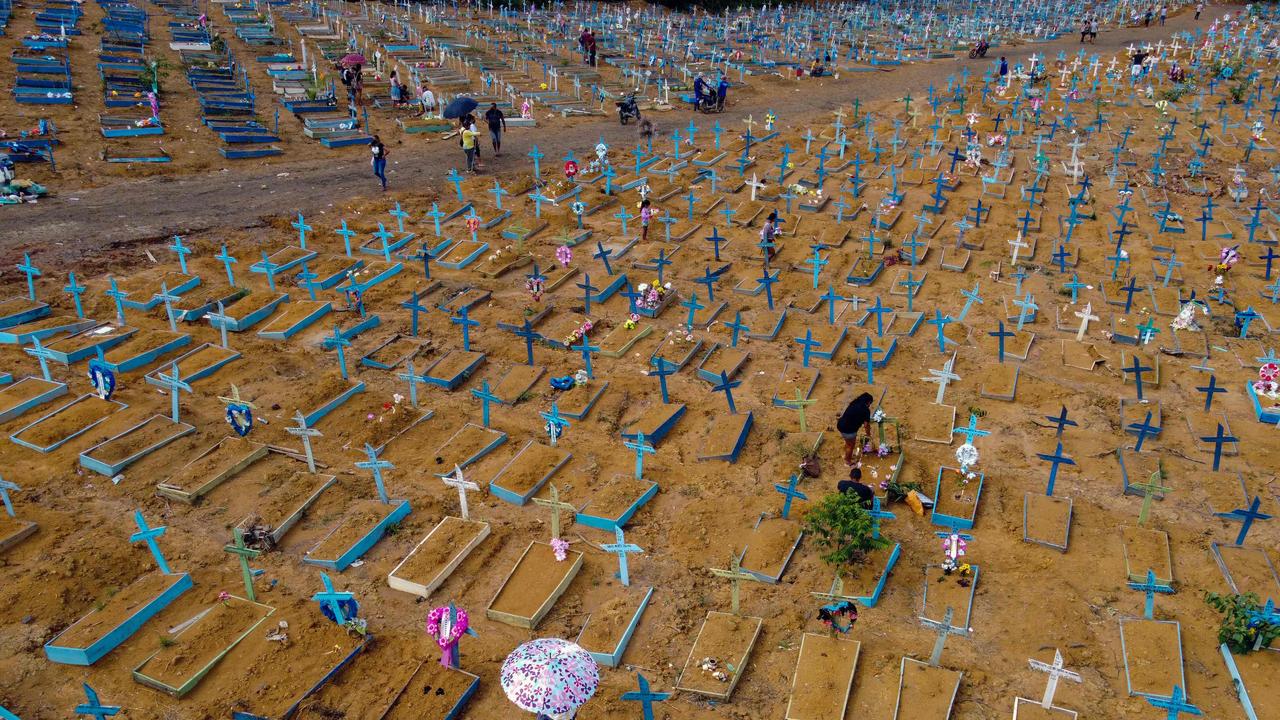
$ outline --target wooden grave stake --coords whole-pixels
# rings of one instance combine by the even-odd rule
[[[245,587],[246,597],[251,601],[256,602],[256,595],[253,582],[253,572],[249,565],[249,560],[258,558],[260,552],[245,545],[242,529],[233,527],[233,544],[224,546],[224,551],[237,556],[241,567]]]
[[[938,383],[938,389],[934,404],[942,405],[948,384],[953,381],[958,381],[961,379],[959,375],[953,372],[954,365],[956,358],[956,353],[953,352],[952,356],[948,359],[941,370],[929,369],[930,377],[921,379],[926,382]]]
[[[482,423],[485,428],[490,427],[490,403],[502,401],[490,391],[489,382],[485,380],[481,388],[473,388],[471,391],[472,396],[482,401]]]
[[[0,478],[0,499],[3,503],[5,510],[10,517],[15,517],[15,513],[10,495],[10,492],[16,492],[20,491],[20,487],[15,483]]]
[[[1166,720],[1178,720],[1180,715],[1184,713],[1200,717],[1204,713],[1197,707],[1186,701],[1186,695],[1180,686],[1175,685],[1172,690],[1171,697],[1167,699],[1146,696],[1148,703],[1155,707],[1166,710]]]
[[[312,474],[316,473],[315,461],[311,441],[311,437],[321,437],[322,433],[317,430],[308,428],[305,417],[302,415],[301,411],[297,411],[294,419],[298,423],[298,427],[286,427],[286,431],[293,435],[300,437],[303,443],[305,455],[309,470]]]
[[[1068,419],[1068,412],[1063,404],[1059,416],[1046,416],[1044,417],[1056,426],[1056,437],[1060,438],[1064,432],[1065,428],[1069,426],[1074,427],[1078,425],[1075,421]]]
[[[629,586],[629,576],[627,555],[631,553],[640,553],[644,552],[639,546],[626,542],[623,530],[620,526],[614,526],[616,543],[605,544],[600,547],[606,551],[618,555],[619,571],[617,575],[620,579],[624,587]]]
[[[342,608],[342,603],[353,599],[354,595],[350,592],[339,592],[334,590],[331,580],[326,573],[321,572],[321,578],[324,590],[313,595],[312,600],[328,607],[333,616],[335,623],[341,626],[347,623],[347,619]]]
[[[353,463],[356,468],[370,470],[373,476],[380,501],[384,504],[389,504],[389,498],[386,491],[382,471],[386,469],[394,469],[394,465],[388,461],[379,458],[379,451],[370,444],[366,442],[365,451],[370,460]]]
[[[561,502],[559,498],[559,494],[557,486],[553,484],[550,487],[550,500],[538,498],[533,498],[534,503],[540,506],[550,508],[552,512],[551,525],[552,540],[559,540],[561,527],[560,514],[562,510],[567,510],[568,512],[576,514],[577,510],[572,504]]]
[[[1171,585],[1156,581],[1153,569],[1148,569],[1145,582],[1128,582],[1130,589],[1145,592],[1144,619],[1153,620],[1154,600],[1155,594],[1171,594],[1175,591]]]
[[[1162,472],[1158,469],[1150,477],[1146,483],[1132,483],[1133,487],[1143,492],[1143,500],[1138,520],[1139,525],[1145,525],[1148,518],[1153,496],[1157,493],[1163,494],[1171,491],[1173,489],[1161,484]]]
[[[460,514],[463,520],[469,520],[469,509],[467,497],[467,491],[479,491],[480,487],[475,483],[466,479],[460,466],[455,464],[455,471],[453,475],[449,475],[442,478],[442,481],[446,486],[457,489],[460,506]]]
[[[758,581],[756,576],[741,569],[740,562],[740,557],[735,551],[731,558],[730,569],[709,568],[710,572],[715,576],[729,580],[731,584],[731,606],[732,614],[736,616],[740,615],[740,585],[743,580]]]
[[[791,409],[797,410],[799,417],[799,427],[801,433],[807,433],[806,411],[808,406],[816,403],[818,401],[811,399],[805,399],[803,392],[797,388],[795,395],[795,399],[783,401],[784,406]]]
[[[653,703],[667,700],[671,694],[666,692],[651,692],[649,681],[641,674],[637,672],[639,691],[628,691],[620,696],[621,701],[633,701],[641,703],[643,720],[654,720]]]
[[[145,542],[148,546],[159,568],[163,574],[172,574],[156,540],[165,533],[166,527],[162,526],[154,528],[149,527],[140,510],[135,512],[135,521],[140,531],[130,536],[130,543]]]
[[[104,705],[100,700],[96,691],[86,683],[82,684],[86,696],[87,702],[77,705],[74,709],[74,714],[90,716],[95,720],[105,720],[109,717],[117,715],[121,711],[122,707]]]
[[[1028,659],[1031,669],[1047,673],[1048,677],[1046,688],[1041,701],[1041,707],[1047,710],[1051,709],[1059,680],[1065,679],[1077,683],[1082,683],[1082,678],[1078,673],[1065,669],[1063,659],[1059,650],[1055,648],[1054,662],[1051,664],[1033,659]]]
[[[784,496],[784,503],[780,516],[783,520],[788,518],[792,503],[794,499],[809,500],[803,492],[796,489],[799,479],[799,474],[792,474],[786,485],[776,484],[774,486],[775,490]]]
[[[193,392],[190,384],[181,379],[178,365],[175,360],[172,364],[172,371],[170,375],[166,375],[162,372],[156,372],[157,378],[147,378],[148,383],[162,387],[168,390],[171,398],[171,419],[175,424],[179,422],[179,391]]]
[[[964,634],[967,629],[954,627],[951,623],[954,615],[953,607],[948,606],[941,622],[920,618],[921,624],[936,631],[938,635],[928,663],[932,667],[938,667],[942,656],[947,636],[951,634]]]
[[[217,301],[217,311],[205,313],[212,323],[216,323],[220,331],[220,335],[221,345],[224,349],[228,349],[228,324],[231,319],[225,312],[225,306],[222,300]]]
[[[636,461],[635,478],[639,480],[643,479],[643,459],[646,454],[655,454],[656,450],[653,445],[646,442],[643,432],[637,434],[637,438],[634,442],[624,441],[624,446],[634,451],[636,456]]]

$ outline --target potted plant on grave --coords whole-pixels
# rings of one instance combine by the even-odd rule
[[[821,559],[833,568],[838,575],[861,564],[871,551],[886,547],[891,543],[883,536],[875,537],[872,516],[862,504],[858,495],[851,492],[827,494],[805,517],[805,532],[822,552]]]
[[[1273,606],[1269,611],[1261,605],[1257,596],[1251,593],[1228,595],[1206,592],[1205,597],[1206,603],[1223,615],[1218,634],[1218,640],[1236,654],[1246,654],[1268,646],[1271,642],[1280,637],[1280,623],[1276,622],[1277,614]]]

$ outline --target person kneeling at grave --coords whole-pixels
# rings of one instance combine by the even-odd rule
[[[844,460],[847,465],[854,466],[854,455],[855,449],[860,455],[862,445],[858,441],[858,433],[865,429],[866,435],[870,438],[871,430],[871,406],[874,401],[873,396],[869,393],[864,392],[852,401],[837,421],[837,428],[845,442],[845,449]]]
[[[849,480],[840,481],[837,485],[838,491],[842,493],[853,493],[857,495],[861,504],[865,508],[869,509],[873,506],[874,490],[870,487],[862,482],[862,472],[860,468],[855,467],[850,469]]]

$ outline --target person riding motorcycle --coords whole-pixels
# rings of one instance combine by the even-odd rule
[[[698,75],[695,80],[694,85],[694,95],[695,107],[701,109],[715,104],[715,92],[702,75]]]
[[[615,102],[618,111],[620,122],[625,125],[629,119],[641,119],[641,114],[637,104],[635,91],[626,95],[623,100]]]

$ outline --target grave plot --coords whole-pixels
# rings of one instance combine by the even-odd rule
[[[332,304],[328,301],[297,300],[284,305],[282,310],[266,321],[258,331],[257,335],[262,338],[276,340],[287,340],[311,326],[332,311]]]
[[[383,720],[406,688],[421,664],[417,650],[398,638],[388,639],[381,635],[342,670],[340,676],[309,696],[299,707],[295,720]],[[438,683],[427,687],[427,695],[435,695]],[[446,669],[435,664],[442,671]]]
[[[1129,695],[1139,695],[1157,698],[1168,698],[1174,686],[1185,687],[1180,627],[1178,622],[1133,618],[1122,618],[1119,622],[1126,681]]]
[[[931,522],[936,525],[965,529],[969,529],[973,527],[981,496],[984,473],[974,473],[976,477],[971,479],[956,468],[940,467],[933,496],[935,504],[931,514]]]
[[[962,672],[934,666],[909,658],[904,657],[901,662],[897,701],[893,716],[894,720],[947,720],[951,715],[962,677]]]
[[[883,482],[896,482],[900,476],[905,460],[905,451],[899,435],[900,425],[898,421],[888,418],[876,424],[878,435],[877,439],[873,441],[869,450],[864,446],[862,455],[858,458],[865,482],[873,487],[877,487]]]
[[[407,362],[412,361],[423,351],[428,344],[420,338],[397,333],[376,345],[367,353],[361,356],[359,363],[363,366],[383,370],[393,370],[399,368]]]
[[[122,343],[113,348],[105,354],[104,364],[116,374],[133,371],[151,364],[163,357],[189,345],[191,341],[191,335],[161,330],[144,329],[138,332]]]
[[[156,415],[80,453],[79,460],[81,466],[108,477],[113,477],[129,466],[174,441],[195,431],[194,426],[181,422],[174,423],[169,417]]]
[[[366,553],[379,542],[389,527],[398,523],[411,512],[410,503],[406,500],[391,500],[387,502],[376,500],[363,500],[350,505],[342,519],[317,543],[306,552],[302,562],[335,570],[341,572]]]
[[[225,328],[230,332],[246,332],[273,314],[279,306],[290,301],[290,295],[286,293],[268,292],[250,292],[250,293],[225,308],[226,320],[218,319],[207,313],[206,317],[215,329]]]
[[[1280,597],[1280,578],[1265,548],[1211,543],[1211,552],[1231,592],[1238,594],[1252,593],[1261,599],[1276,598]]]
[[[138,682],[176,697],[181,697],[192,691],[203,678],[242,640],[275,611],[271,607],[233,596],[202,610],[195,616],[180,624],[182,630],[162,636],[168,639],[157,652],[151,655],[133,670],[133,677]]]
[[[50,306],[46,303],[24,297],[19,296],[0,300],[0,328],[7,328],[28,323],[49,315],[51,311]]]
[[[1073,499],[1028,492],[1024,496],[1023,521],[1023,537],[1025,541],[1037,543],[1065,552],[1068,546],[1073,504]]]
[[[366,393],[354,398],[332,414],[329,425],[336,426],[325,435],[337,440],[351,453],[364,457],[366,445],[372,446],[380,454],[390,443],[407,434],[434,417],[434,410],[413,406],[407,401],[396,403],[393,399]]]
[[[5,512],[0,512],[0,553],[14,547],[38,531],[38,523],[22,520],[12,517]]]
[[[617,474],[600,487],[593,489],[586,503],[575,515],[575,521],[586,526],[613,532],[616,528],[625,527],[638,510],[651,500],[659,491],[658,483],[631,475]]]
[[[764,621],[757,617],[746,617],[712,610],[707,615],[675,685],[676,689],[723,700],[729,699],[746,668]],[[706,663],[707,658],[715,664]]]
[[[117,401],[102,400],[98,395],[86,394],[64,404],[13,433],[9,438],[15,443],[42,453],[47,453],[88,431],[127,406]]]
[[[486,358],[485,353],[457,349],[453,349],[427,366],[423,373],[428,382],[451,391],[459,386],[476,371]]]
[[[837,576],[827,591],[809,593],[816,598],[833,601],[845,600],[858,603],[866,607],[875,607],[878,603],[891,574],[902,552],[900,543],[893,543],[886,547],[874,549],[866,553],[862,562],[848,574]]]
[[[612,597],[591,612],[575,642],[586,651],[599,663],[607,667],[615,668],[620,666],[627,647],[651,599],[653,587],[641,588],[622,588],[621,594]]]
[[[495,475],[489,482],[489,491],[499,498],[515,505],[524,505],[572,458],[572,454],[563,448],[549,446],[530,439]]]
[[[238,711],[247,720],[294,717],[309,698],[313,697],[328,684],[341,681],[343,672],[365,648],[367,638],[352,633],[326,618],[314,607],[295,602],[283,607],[277,606],[274,614],[241,640],[186,698],[185,702],[200,705],[217,702],[220,696],[225,697],[226,688],[254,687],[255,692],[244,697]],[[268,684],[254,678],[270,677],[274,680]],[[287,673],[279,672],[280,668],[289,668]]]
[[[760,581],[774,584],[778,583],[799,546],[803,533],[800,524],[794,520],[783,518],[768,518],[760,521],[751,534],[746,537],[746,546],[740,561],[742,570],[753,575]]]
[[[213,344],[205,343],[185,353],[177,358],[179,377],[188,383],[207,378],[225,366],[241,357],[241,352]],[[156,379],[160,373],[171,374],[173,369],[170,363],[165,367],[159,368],[147,374],[147,378]]]
[[[248,494],[245,487],[223,501],[229,506],[228,517],[243,517],[236,527],[243,532],[247,543],[255,549],[270,550],[278,546],[305,514],[336,481],[336,476],[299,472],[294,462],[281,462],[262,467],[262,480],[256,484],[260,488],[249,503],[242,502]]]
[[[1141,582],[1145,580],[1148,572],[1153,573],[1155,580],[1163,584],[1172,585],[1174,578],[1168,535],[1164,532],[1147,528],[1126,526],[1121,529],[1121,536],[1126,568],[1127,580],[1133,582]]]
[[[184,295],[199,286],[201,282],[200,277],[183,272],[162,270],[144,272],[133,275],[117,283],[118,290],[127,296],[121,301],[126,308],[137,310],[150,311],[163,303],[159,296],[165,290],[174,295]]]
[[[502,404],[512,406],[524,399],[537,394],[535,388],[546,372],[545,367],[533,365],[513,365],[505,371],[493,386],[492,392]]]
[[[698,377],[707,382],[715,384],[720,383],[722,374],[731,379],[735,377],[750,358],[750,352],[744,349],[731,347],[717,342],[705,353],[696,368]]]
[[[26,377],[0,390],[0,422],[6,422],[18,417],[35,408],[67,393],[67,384],[34,377]]]
[[[950,445],[953,439],[952,430],[955,426],[956,408],[952,405],[928,403],[911,403],[905,408],[904,421],[912,433],[911,439],[922,442]]]
[[[1152,499],[1162,500],[1169,488],[1165,487],[1169,480],[1160,455],[1150,452],[1142,453],[1123,448],[1117,448],[1116,453],[1124,494],[1144,497],[1147,493],[1142,487],[1153,482]]]
[[[637,418],[624,425],[621,434],[624,439],[634,441],[641,433],[647,441],[656,447],[672,430],[684,414],[686,408],[684,404],[654,404],[642,410]]]
[[[748,412],[744,414],[717,414],[713,419],[701,444],[697,459],[701,461],[717,460],[735,463],[746,442],[754,423],[754,413]]]
[[[566,560],[558,561],[550,544],[534,541],[528,546],[504,581],[486,610],[486,617],[493,621],[533,630],[553,607],[556,601],[568,588],[580,569],[583,561],[583,553],[571,549],[566,551]]]
[[[804,400],[810,399],[818,381],[820,373],[817,368],[804,367],[798,363],[787,362],[779,376],[774,377],[754,375],[747,381],[754,386],[758,383],[765,386],[760,389],[772,394],[772,405],[782,406],[798,397]]]
[[[488,523],[446,516],[425,536],[388,576],[388,584],[394,589],[428,598],[490,533],[490,527]]]
[[[442,477],[453,473],[455,468],[465,468],[481,459],[508,440],[507,433],[468,422],[432,453],[435,467],[434,472],[437,477]]]
[[[860,652],[860,642],[834,636],[805,633],[802,638],[799,655],[793,675],[790,698],[785,715],[786,720],[826,720],[834,718],[844,718]]]
[[[925,620],[941,623],[950,608],[954,618],[951,624],[956,628],[955,633],[968,636],[971,626],[972,604],[979,578],[979,567],[973,564],[970,576],[955,570],[949,574],[944,572],[940,566],[930,565],[925,568],[922,607],[920,617]]]
[[[443,667],[437,662],[429,660],[420,664],[394,703],[381,720],[419,720],[423,718],[440,718],[444,720],[455,720],[461,717],[464,710],[479,686],[481,678],[463,670]]]
[[[23,345],[31,344],[35,339],[44,340],[63,333],[70,334],[78,333],[95,325],[97,321],[71,316],[54,316],[42,318],[22,324],[0,329],[0,344]]]
[[[655,327],[649,322],[639,321],[634,328],[628,328],[625,323],[618,324],[613,328],[599,341],[600,355],[609,358],[621,358],[630,353],[637,343],[650,335]]]
[[[291,392],[283,393],[281,406],[302,413],[308,427],[312,427],[336,409],[342,406],[356,395],[365,391],[366,387],[363,382],[353,383],[336,373],[326,373],[300,387],[294,387]]]
[[[567,418],[580,420],[585,419],[609,386],[608,381],[590,380],[587,383],[575,386],[557,396],[557,405],[562,415]]]
[[[1236,688],[1240,702],[1249,720],[1277,720],[1280,716],[1280,710],[1274,700],[1280,696],[1280,653],[1273,649],[1256,652],[1243,656],[1233,656],[1224,646],[1220,648],[1229,671],[1238,684]]]
[[[69,365],[95,356],[99,349],[104,352],[127,340],[138,332],[137,328],[102,324],[65,337],[57,338],[44,346],[51,352],[50,358]]]
[[[268,454],[268,447],[239,437],[228,436],[202,452],[196,457],[157,485],[157,495],[193,505],[198,503],[203,496]]]
[[[95,663],[134,634],[153,616],[194,585],[188,574],[156,571],[145,574],[111,597],[102,605],[81,618],[47,643],[44,648],[47,659],[56,663],[87,666]]]

